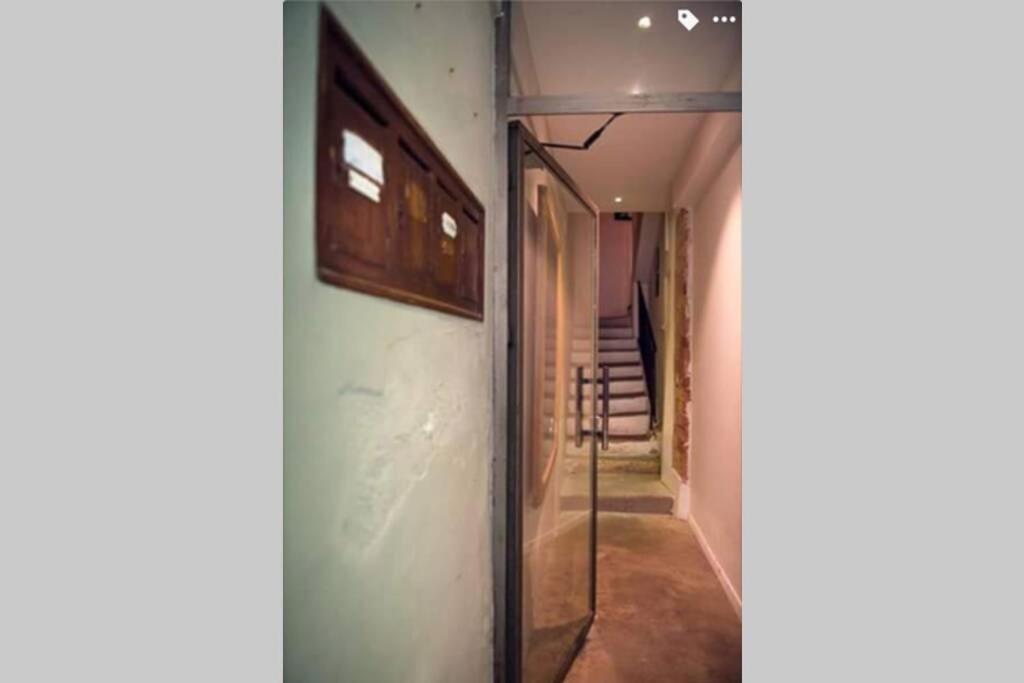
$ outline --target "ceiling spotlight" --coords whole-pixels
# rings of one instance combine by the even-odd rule
[[[648,29],[652,24],[651,20],[649,16],[643,16],[637,21],[637,26],[642,29]]]
[[[623,199],[621,198],[623,197],[617,196],[614,198],[614,202],[617,203],[622,203]]]

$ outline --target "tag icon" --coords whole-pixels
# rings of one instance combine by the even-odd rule
[[[677,17],[680,24],[682,24],[690,32],[699,23],[699,19],[688,9],[680,9],[677,13]]]

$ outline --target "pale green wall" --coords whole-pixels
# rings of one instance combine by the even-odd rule
[[[491,674],[492,602],[490,494],[491,352],[490,309],[484,324],[323,285],[314,275],[314,139],[318,4],[289,2],[284,9],[284,350],[285,680],[294,682],[349,681],[485,681]],[[492,6],[488,3],[401,3],[331,3],[331,8],[490,212],[493,176]]]

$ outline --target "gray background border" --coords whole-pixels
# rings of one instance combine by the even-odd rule
[[[0,203],[2,300],[0,529],[5,559],[0,575],[3,680],[279,680],[281,676],[281,10],[279,4],[207,3],[201,11],[176,6],[8,3],[0,12],[0,74],[5,100],[0,146],[7,191]],[[744,7],[744,662],[747,681],[1011,680],[1019,675],[1021,468],[1022,305],[1020,184],[1022,23],[1021,5],[903,2],[884,5],[750,0]]]

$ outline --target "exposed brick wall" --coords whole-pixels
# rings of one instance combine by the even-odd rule
[[[676,237],[674,243],[674,268],[673,275],[675,291],[674,304],[675,356],[674,370],[675,402],[675,414],[673,436],[673,467],[684,482],[688,481],[688,457],[690,446],[690,410],[692,391],[691,381],[692,377],[690,327],[690,302],[687,284],[690,266],[689,257],[691,238],[691,222],[688,210],[681,209],[676,218]]]

